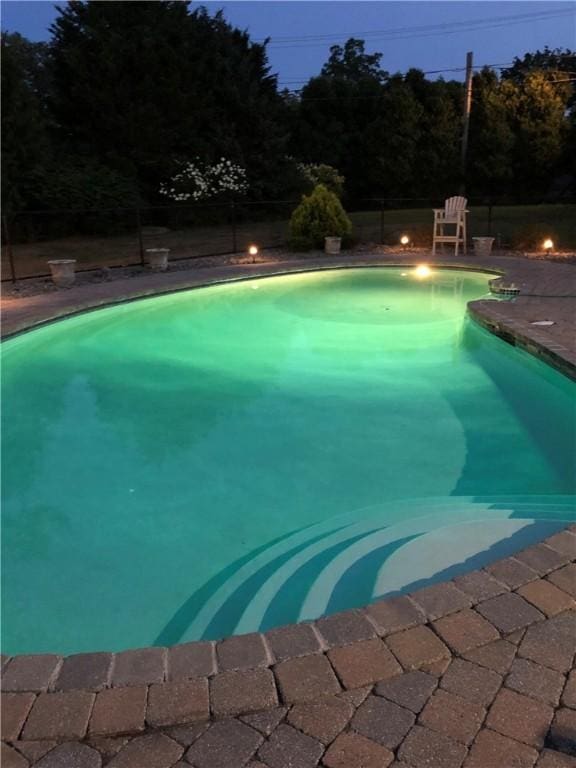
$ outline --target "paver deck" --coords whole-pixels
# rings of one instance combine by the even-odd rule
[[[52,654],[2,659],[2,768],[308,768],[576,768],[576,525],[542,543],[483,569],[443,584],[306,624],[222,641],[116,653],[81,654],[64,659]],[[471,312],[491,329],[574,375],[576,356],[574,267],[495,256],[485,261],[438,259],[438,263],[496,270],[521,287],[523,293],[515,303],[473,302]],[[74,288],[67,291],[4,301],[5,336],[49,319],[115,301],[201,285],[211,281],[326,267],[327,259],[278,265],[247,265],[145,277]],[[392,257],[364,254],[330,259],[330,267],[415,262],[410,253]],[[532,320],[554,320],[550,327],[531,326]]]

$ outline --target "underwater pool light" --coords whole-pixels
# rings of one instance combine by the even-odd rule
[[[416,276],[419,278],[425,278],[431,276],[432,272],[429,266],[424,264],[421,264],[416,267],[414,271]]]

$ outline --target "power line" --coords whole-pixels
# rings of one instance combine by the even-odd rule
[[[551,74],[572,75],[576,75],[576,72],[555,69],[551,72],[544,68],[536,66],[522,68],[523,73],[540,72]],[[435,70],[416,70],[424,75],[435,74],[446,72],[466,71],[466,67],[454,67]],[[476,65],[472,69],[476,71],[486,68],[490,68],[511,66],[513,62],[499,63]],[[335,98],[341,98],[345,99],[354,98],[370,99],[375,98],[381,98],[380,96],[346,97],[307,97],[303,100],[327,100]],[[305,85],[313,79],[320,77],[321,75],[311,76],[308,80],[283,81],[285,82],[277,84],[281,87],[290,84],[304,83]],[[576,82],[576,77],[566,78],[563,79],[549,80],[549,84],[565,83]],[[284,87],[283,90],[296,94],[301,93],[305,88],[288,88]]]
[[[269,44],[269,48],[295,48],[324,46],[331,41],[359,36],[370,41],[379,40],[398,40],[416,37],[424,37],[456,33],[460,31],[470,31],[495,28],[505,26],[568,16],[573,16],[576,12],[570,8],[534,13],[495,17],[490,17],[473,21],[451,22],[415,27],[398,27],[387,30],[381,30],[351,33],[351,32],[332,33],[328,35],[318,35],[280,38],[272,38]]]
[[[269,38],[279,42],[317,41],[348,36],[354,37],[360,35],[367,37],[385,34],[392,34],[410,32],[416,32],[442,28],[449,26],[467,26],[473,24],[491,23],[495,21],[511,21],[532,20],[544,17],[552,17],[575,13],[569,9],[556,9],[549,11],[541,11],[503,16],[489,17],[481,19],[450,22],[417,26],[396,27],[385,30],[372,30],[361,32],[345,32],[295,36],[281,36]],[[256,41],[263,42],[264,38]]]
[[[383,93],[378,95],[362,96],[355,96],[351,95],[343,96],[331,96],[311,97],[305,96],[301,98],[301,101],[359,101],[363,100],[374,101],[380,100],[386,98],[387,94]],[[550,80],[549,83],[553,85],[576,82],[576,76],[575,78],[556,80]],[[301,93],[303,89],[294,90],[284,89],[284,90],[293,95],[297,95]],[[474,102],[478,101],[478,97],[473,97]]]
[[[523,72],[540,71],[547,72],[551,71],[569,75],[576,75],[576,71],[567,70],[549,65],[535,65],[520,67],[519,71]],[[446,72],[452,72],[465,71],[466,67],[449,67],[433,70],[422,70],[418,67],[410,67],[425,75],[432,74],[440,74]],[[522,61],[511,61],[513,62],[489,63],[474,66],[473,70],[480,70],[484,68],[501,68],[512,67],[516,64],[520,64]],[[296,78],[288,80],[279,80],[277,84],[282,85],[307,84],[311,79],[322,76],[318,74],[307,77]],[[576,54],[558,54],[557,57],[564,56],[576,57]]]
[[[435,74],[440,74],[446,72],[454,72],[465,71],[467,67],[453,67],[423,71],[416,67],[414,67],[417,71],[424,75]],[[472,68],[475,70],[480,70],[486,67],[491,68],[512,66],[515,62],[506,62],[502,63],[493,63],[476,65]],[[312,79],[322,75],[314,75],[306,79],[300,79],[280,81],[278,85],[297,84],[301,83],[306,84]],[[566,71],[560,70],[564,73]]]

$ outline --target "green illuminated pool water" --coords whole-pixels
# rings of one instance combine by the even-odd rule
[[[9,653],[53,651],[64,653],[163,644],[264,628],[355,605],[469,568],[557,529],[574,516],[575,475],[574,384],[539,361],[493,337],[466,318],[466,302],[487,295],[487,274],[440,270],[427,279],[417,279],[412,270],[370,268],[293,275],[222,285],[139,301],[86,314],[30,332],[3,344],[3,651]]]

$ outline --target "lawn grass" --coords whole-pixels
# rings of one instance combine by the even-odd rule
[[[489,209],[485,207],[471,207],[468,221],[468,237],[494,235],[497,247],[513,247],[519,249],[536,249],[545,237],[553,238],[556,248],[563,250],[576,249],[576,205],[533,205],[529,206],[495,206],[492,210],[491,228],[489,224]],[[48,273],[47,259],[77,258],[79,269],[138,264],[140,259],[138,235],[135,230],[131,233],[106,237],[75,236],[48,241],[12,245],[17,276],[21,278]],[[171,249],[171,258],[183,258],[232,252],[234,242],[230,226],[214,225],[171,230],[160,235],[144,237],[143,247],[165,247]],[[432,209],[427,207],[416,209],[388,210],[384,212],[382,232],[384,244],[396,245],[401,235],[407,234],[416,246],[431,246],[433,218]],[[245,222],[238,226],[236,234],[236,250],[244,251],[254,242],[262,248],[285,245],[288,233],[288,220]],[[355,242],[381,243],[381,215],[379,211],[361,211],[350,214],[354,227]],[[11,277],[7,248],[2,246],[2,280]]]

